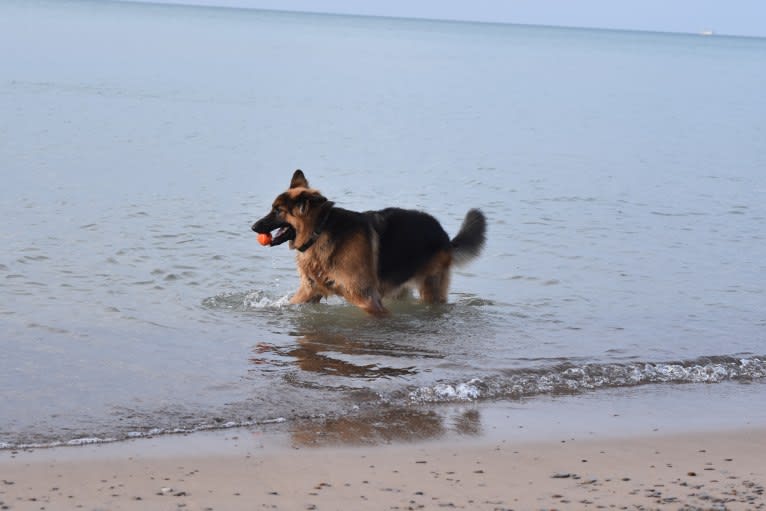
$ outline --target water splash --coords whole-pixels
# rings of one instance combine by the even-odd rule
[[[232,292],[222,293],[213,297],[206,298],[202,302],[202,306],[209,309],[241,311],[240,312],[255,310],[272,309],[278,309],[286,307],[290,302],[290,297],[287,295],[280,297],[274,297],[261,290],[256,290],[245,292]]]

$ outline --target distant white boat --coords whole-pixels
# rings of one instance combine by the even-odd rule
[[[711,29],[706,29],[702,31],[701,30],[700,35],[707,36],[711,36],[715,34],[713,30]]]

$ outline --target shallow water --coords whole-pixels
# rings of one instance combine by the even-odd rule
[[[91,2],[8,1],[0,4],[0,45],[12,49],[0,71],[0,212],[5,220],[0,236],[0,445],[7,446],[105,439],[322,416],[340,417],[380,408],[416,410],[438,403],[579,393],[614,387],[762,379],[766,374],[766,231],[765,40],[292,14],[247,10]],[[298,166],[328,198],[349,209],[368,210],[394,205],[429,210],[453,236],[469,207],[481,207],[489,219],[489,240],[482,257],[455,273],[448,306],[425,306],[413,301],[391,304],[391,318],[371,319],[340,300],[300,307],[286,304],[298,281],[288,247],[260,247],[248,226],[264,213]]]

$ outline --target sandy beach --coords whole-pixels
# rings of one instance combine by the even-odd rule
[[[365,445],[375,427],[368,424],[365,438],[359,437],[360,424],[338,423],[292,425],[278,431],[255,428],[152,438],[100,445],[0,452],[0,508],[19,510],[134,510],[157,509],[211,510],[294,509],[626,509],[716,509],[749,510],[766,508],[764,489],[766,481],[766,427],[751,424],[723,425],[707,431],[681,431],[639,422],[636,417],[613,415],[618,432],[610,431],[606,413],[592,415],[591,429],[580,427],[578,416],[565,409],[569,418],[545,433],[533,419],[524,428],[504,410],[486,406],[462,416],[483,420],[480,434],[447,434],[431,440],[413,440],[418,435],[382,438]]]

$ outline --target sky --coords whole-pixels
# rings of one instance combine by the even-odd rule
[[[158,3],[198,4],[297,11],[475,21],[560,26],[696,33],[709,30],[719,34],[766,37],[766,0],[385,0],[153,0]]]

